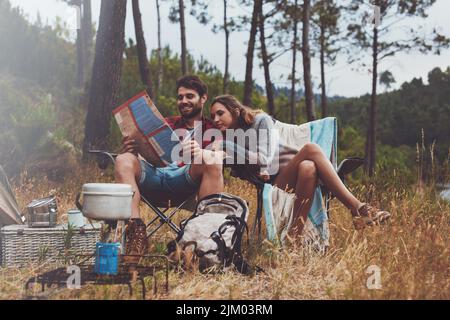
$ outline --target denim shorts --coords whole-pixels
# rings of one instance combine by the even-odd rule
[[[141,160],[141,176],[139,182],[139,189],[145,191],[159,191],[175,193],[194,193],[199,187],[200,183],[193,180],[189,173],[190,165],[186,165],[179,167],[175,162],[165,167],[155,167],[145,161]]]

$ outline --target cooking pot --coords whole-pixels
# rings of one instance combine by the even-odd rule
[[[131,208],[132,198],[134,194],[132,190],[132,186],[127,184],[105,183],[87,183],[82,186],[82,192],[77,195],[76,202],[77,207],[83,214],[86,218],[97,220],[127,220],[131,218]],[[80,203],[80,197],[83,196],[83,204]]]
[[[28,225],[30,228],[39,227],[55,227],[57,220],[57,205],[55,196],[50,196],[48,197],[34,200],[27,205],[28,219]]]

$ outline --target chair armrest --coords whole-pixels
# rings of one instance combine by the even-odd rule
[[[346,180],[345,179],[345,176],[351,173],[357,169],[362,165],[364,164],[364,160],[363,158],[355,157],[350,157],[352,158],[347,158],[342,161],[338,167],[337,172],[342,181]]]
[[[114,164],[115,164],[115,160],[118,155],[117,153],[113,153],[103,150],[88,150],[88,153],[96,155],[98,160],[98,167],[103,170],[106,169],[110,161]]]

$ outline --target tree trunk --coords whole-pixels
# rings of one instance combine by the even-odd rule
[[[253,81],[252,77],[253,65],[254,51],[258,26],[258,17],[260,10],[260,6],[262,6],[262,0],[255,0],[254,3],[251,23],[250,36],[248,43],[246,58],[246,71],[245,76],[244,91],[243,104],[249,106],[251,105],[252,92],[253,86]]]
[[[158,93],[154,94],[156,95],[162,90],[163,76],[163,61],[162,57],[161,36],[161,24],[160,7],[159,0],[156,0],[157,11],[157,15],[158,35],[158,72],[156,88]]]
[[[179,0],[179,17],[180,21],[181,41],[181,54],[182,74],[185,75],[188,73],[187,60],[187,56],[186,35],[185,20],[184,9],[185,9],[183,0]]]
[[[365,169],[366,173],[368,173],[369,177],[372,177],[374,173],[376,161],[376,141],[377,109],[377,88],[378,74],[377,70],[378,64],[378,31],[377,27],[374,27],[373,48],[373,59],[372,90],[370,110],[369,117],[369,122],[367,138],[366,144]]]
[[[77,87],[81,89],[82,88],[83,88],[84,79],[85,79],[84,73],[85,69],[84,57],[84,53],[83,34],[81,29],[77,29],[76,49],[77,55],[77,68],[76,79]]]
[[[323,118],[327,117],[328,109],[327,111],[328,105],[326,90],[325,67],[325,49],[326,51],[325,42],[325,28],[324,23],[325,22],[321,21],[320,30],[320,57],[321,79],[321,100],[322,114],[322,118]]]
[[[302,42],[303,62],[304,76],[305,92],[305,96],[307,119],[309,121],[315,120],[314,103],[314,99],[312,86],[311,73],[311,63],[309,41],[310,8],[310,0],[304,0],[303,11],[303,37]]]
[[[132,0],[132,5],[134,22],[136,39],[137,45],[137,50],[141,80],[146,88],[147,94],[154,100],[153,86],[149,75],[150,69],[147,54],[147,50],[143,31],[142,24],[141,15],[139,7],[139,0]]]
[[[225,70],[223,82],[223,90],[224,94],[228,94],[229,76],[229,33],[227,15],[227,0],[223,0],[224,8],[224,22],[225,42]]]
[[[85,82],[88,77],[91,67],[92,60],[93,38],[92,14],[91,4],[91,0],[83,0],[83,8],[82,27],[84,50],[84,60],[85,66],[84,79]]]
[[[83,24],[77,27],[76,49],[77,65],[76,78],[76,82],[77,88],[81,89],[83,86],[85,78],[85,50],[84,51],[85,46],[84,42],[85,42],[84,38],[83,29]],[[78,11],[83,18],[82,5],[82,0],[72,0],[69,4],[77,8],[77,13]]]
[[[294,30],[292,50],[292,62],[291,85],[290,108],[290,113],[291,123],[295,125],[296,119],[295,107],[296,105],[296,60],[297,50],[298,34],[297,36],[298,31],[298,27],[297,8],[298,2],[299,1],[295,0],[295,8],[293,26]]]
[[[111,119],[111,110],[118,105],[122,65],[123,53],[125,44],[124,37],[124,31],[126,12],[126,0],[102,0],[101,5],[98,31],[92,76],[90,87],[89,99],[85,125],[85,136],[83,146],[83,151],[84,157],[86,160],[88,150],[92,148],[107,149],[107,139],[109,134]]]
[[[265,32],[264,27],[265,29],[265,17],[264,17],[262,5],[261,4],[259,14],[259,27],[261,47],[262,58],[264,70],[266,91],[268,107],[268,113],[273,116],[275,112],[273,89],[270,76],[270,64],[267,50],[266,45]]]

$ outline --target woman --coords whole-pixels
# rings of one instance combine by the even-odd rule
[[[313,200],[315,190],[320,179],[325,185],[351,212],[355,228],[359,229],[369,225],[380,224],[390,217],[390,213],[378,209],[360,201],[348,190],[339,177],[331,163],[319,146],[313,143],[308,143],[298,151],[286,145],[281,140],[270,136],[274,132],[274,120],[261,110],[254,110],[242,105],[236,98],[230,95],[224,95],[215,98],[211,105],[211,117],[217,128],[225,135],[225,143],[234,143],[226,140],[226,129],[245,129],[243,130],[254,129],[257,135],[261,132],[268,132],[269,136],[262,144],[258,136],[257,161],[260,168],[259,178],[271,183],[284,190],[295,190],[296,198],[294,209],[294,218],[293,227],[290,232],[290,236],[296,236],[301,234],[305,222]],[[279,166],[278,172],[271,172],[271,164],[276,162]],[[275,150],[278,146],[278,152],[274,153],[269,150]],[[237,150],[243,146],[236,146]]]

